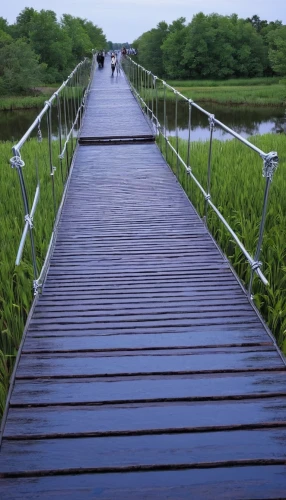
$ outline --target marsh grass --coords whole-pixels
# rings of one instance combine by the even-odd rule
[[[281,81],[281,77],[262,77],[260,78],[242,78],[223,80],[167,80],[168,84],[174,87],[208,87],[240,87],[245,86],[249,87],[254,86],[263,86],[279,84]]]
[[[27,238],[22,261],[20,266],[15,266],[15,260],[24,225],[24,211],[17,171],[11,168],[9,161],[12,156],[12,142],[0,143],[0,235],[1,240],[0,251],[0,416],[4,409],[6,394],[8,389],[9,379],[18,348],[20,344],[27,316],[29,312],[33,298],[32,284],[33,280],[33,271],[31,261],[30,240]],[[40,188],[40,196],[34,220],[34,227],[33,231],[35,240],[38,272],[42,267],[52,232],[55,217],[48,149],[48,142],[45,138],[40,144],[35,137],[24,145],[20,153],[25,163],[23,172],[31,208],[37,184],[39,178]],[[60,203],[64,187],[64,183],[68,173],[68,166],[65,160],[61,163],[58,157],[59,153],[59,142],[55,139],[52,143],[52,151],[53,165],[57,169],[54,176],[56,199],[56,208]],[[70,144],[70,158],[72,155],[72,145]]]
[[[0,110],[3,111],[21,109],[29,109],[42,107],[47,99],[53,94],[52,88],[51,91],[37,96],[10,96],[0,97]]]
[[[270,106],[277,106],[286,104],[286,84],[277,78],[265,79],[242,80],[212,81],[168,81],[167,83],[186,97],[198,103],[208,102],[235,105]],[[140,92],[144,99],[151,100],[153,92],[153,99],[157,95],[158,99],[164,99],[164,89],[162,81],[158,79],[156,86],[157,90],[153,91],[145,87],[144,78],[140,84]],[[166,87],[166,100],[176,100],[175,93]]]
[[[214,140],[212,151],[211,198],[251,254],[255,254],[262,211],[265,180],[262,176],[262,159],[250,149],[235,139],[224,142]],[[285,195],[286,187],[286,135],[269,135],[252,137],[250,141],[266,152],[278,151],[280,161],[271,186],[264,237],[260,259],[263,263],[262,270],[271,285],[266,288],[256,276],[253,286],[254,301],[277,340],[279,346],[286,354],[286,199]],[[207,213],[207,224],[222,250],[230,260],[242,283],[247,287],[250,276],[250,267],[228,232],[209,207]],[[167,152],[167,160],[201,217],[205,216],[205,200],[199,189],[186,173],[184,168],[178,163],[174,153],[168,147]],[[191,144],[190,155],[190,164],[193,172],[206,190],[208,153],[209,147],[208,143],[197,142]],[[187,141],[179,140],[179,153],[185,162],[187,158]],[[166,144],[161,135],[159,141],[162,152],[166,157]],[[176,138],[169,137],[171,143],[176,148]]]
[[[8,111],[20,109],[28,109],[39,108],[44,106],[46,100],[49,99],[56,90],[56,87],[41,87],[40,95],[20,96],[0,96],[0,111]],[[82,87],[69,87],[65,89],[65,97],[68,99],[73,97],[77,97],[82,95]]]

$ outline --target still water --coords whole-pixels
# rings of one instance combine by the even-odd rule
[[[28,129],[42,109],[32,108],[34,109],[7,111],[0,111],[0,141],[11,141],[14,143],[18,142]],[[57,113],[55,110],[52,114],[52,136],[57,139],[58,133],[58,124]],[[47,117],[46,115],[42,118],[41,125],[41,130],[43,137],[47,137]],[[32,134],[35,138],[37,131],[37,127]],[[61,127],[64,134],[65,132],[64,122]],[[63,116],[63,109],[62,111],[62,118]]]
[[[246,138],[255,135],[260,135],[268,133],[286,133],[286,114],[284,108],[262,107],[237,106],[229,107],[211,103],[200,106],[210,113],[214,114],[217,119],[241,135]],[[209,139],[209,126],[208,117],[194,107],[192,108],[191,129],[191,141],[204,141]],[[178,134],[180,138],[188,139],[188,103],[184,102],[178,102]],[[175,135],[175,102],[166,102],[166,127],[168,135]],[[231,135],[223,130],[219,127],[215,127],[214,138],[221,140],[232,139]],[[164,115],[163,102],[158,107],[158,117],[162,127],[164,123]]]
[[[201,106],[209,112],[215,115],[217,119],[240,134],[244,137],[261,134],[270,133],[286,133],[286,116],[284,108],[262,107],[264,108],[244,106],[234,107],[222,106],[212,103]],[[40,110],[36,109],[28,110],[0,111],[0,141],[8,141],[17,142],[24,134],[38,114]],[[206,116],[193,107],[192,114],[191,137],[192,141],[205,140],[209,139],[209,124]],[[178,134],[180,138],[188,139],[188,104],[184,102],[178,102]],[[175,135],[175,102],[166,102],[166,126],[169,135]],[[232,137],[216,126],[214,134],[214,138],[222,140],[226,140]],[[163,102],[160,102],[158,108],[159,120],[163,126],[164,121],[163,108]],[[57,134],[57,123],[56,116],[53,117],[53,133]],[[42,127],[45,128],[45,121],[43,117],[43,122]]]

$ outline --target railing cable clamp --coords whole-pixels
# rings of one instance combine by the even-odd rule
[[[277,152],[269,152],[263,159],[263,172],[262,170],[263,177],[269,178],[271,182],[272,181],[273,175],[278,166],[279,161]]]
[[[254,272],[255,271],[261,267],[262,266],[262,262],[260,261],[255,261],[251,264],[251,268]]]
[[[37,280],[33,280],[33,284],[34,296],[38,295],[39,291],[39,290],[42,286],[42,284],[39,279],[35,279]]]
[[[210,129],[212,129],[213,130],[215,126],[215,117],[213,114],[208,117],[208,118]]]
[[[33,217],[28,214],[26,214],[24,218],[25,222],[28,223],[28,224],[31,230],[33,227]]]
[[[10,163],[12,168],[18,168],[16,169],[23,168],[25,166],[25,162],[22,160],[20,156],[15,156],[10,159]]]

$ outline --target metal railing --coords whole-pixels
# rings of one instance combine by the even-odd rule
[[[54,240],[57,219],[57,215],[61,208],[64,190],[69,176],[72,158],[77,141],[77,132],[80,128],[90,83],[90,78],[94,64],[94,59],[90,60],[87,58],[78,64],[66,80],[45,104],[43,108],[27,131],[17,144],[12,148],[13,156],[10,161],[11,166],[16,169],[19,179],[24,208],[24,220],[25,224],[20,242],[15,264],[20,264],[28,232],[30,237],[33,271],[34,278],[33,282],[34,294],[38,293],[42,285]],[[54,226],[43,266],[39,272],[33,231],[34,227],[34,218],[41,192],[41,183],[38,173],[38,166],[36,165],[37,184],[31,208],[28,192],[24,176],[24,170],[25,162],[21,155],[21,150],[33,137],[33,131],[36,136],[39,149],[38,155],[45,155],[45,164],[48,170],[52,195],[52,208],[54,215]],[[56,154],[53,143],[57,139],[57,149]],[[56,192],[60,181],[62,192]],[[41,149],[44,139],[46,144],[46,150]],[[60,176],[60,180],[55,181],[55,175]],[[46,140],[42,137],[45,128]],[[54,131],[54,127],[58,128],[55,135]],[[34,162],[38,163],[35,157]]]
[[[248,294],[252,299],[252,290],[254,274],[255,272],[265,285],[269,284],[261,270],[262,262],[259,260],[261,251],[266,216],[270,185],[275,171],[278,166],[278,157],[277,152],[272,152],[266,153],[254,145],[220,121],[213,115],[194,102],[193,100],[186,97],[164,81],[153,74],[127,56],[123,62],[125,72],[128,78],[133,92],[155,128],[156,133],[162,135],[165,140],[165,157],[168,162],[168,147],[177,156],[177,170],[180,163],[199,189],[203,195],[205,200],[205,220],[207,220],[208,207],[210,206],[230,234],[244,255],[251,267],[250,279],[248,286]],[[258,239],[255,252],[253,258],[250,254],[219,210],[211,200],[211,176],[213,132],[216,125],[233,137],[237,139],[260,156],[262,160],[262,175],[266,179]],[[206,184],[207,186],[206,191],[193,173],[190,163],[191,127],[192,119],[192,109],[195,108],[208,118],[210,134],[209,139],[209,148],[207,164],[207,179]],[[178,103],[179,99],[188,103],[188,131],[187,158],[186,163],[179,153],[178,116]],[[166,114],[167,91],[173,93],[175,97],[175,148],[171,143],[167,135],[167,112]],[[163,124],[161,124],[158,118],[159,101],[158,90],[160,91],[160,98],[163,99]]]

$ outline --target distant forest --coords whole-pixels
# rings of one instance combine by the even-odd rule
[[[286,75],[286,27],[281,21],[269,22],[261,19],[256,14],[252,18],[240,19],[236,14],[225,16],[216,14],[206,15],[198,13],[188,25],[183,17],[174,21],[169,25],[164,21],[160,22],[157,27],[142,34],[132,45],[138,52],[137,61],[158,76],[175,79],[218,79]],[[102,29],[85,19],[64,14],[58,22],[55,11],[47,10],[36,11],[32,8],[25,8],[17,17],[15,23],[10,25],[4,18],[0,17],[0,95],[25,94],[38,85],[47,85],[63,81],[78,62],[86,56],[90,56],[93,49],[100,50],[120,49],[122,45],[107,41]]]
[[[50,10],[37,11],[32,8],[26,8],[17,16],[15,24],[9,25],[5,19],[0,16],[0,95],[19,93],[24,93],[40,83],[47,84],[63,81],[77,64],[86,56],[91,56],[92,49],[104,49],[107,44],[106,38],[101,28],[86,20],[65,13],[58,22],[56,13]]]
[[[132,45],[138,50],[138,62],[158,76],[174,79],[218,79],[286,75],[286,27],[281,21],[269,22],[260,19],[258,15],[245,19],[238,18],[236,14],[229,16],[224,16],[216,14],[206,15],[199,12],[188,25],[183,17],[176,20],[169,25],[162,20],[155,28],[142,34]]]

